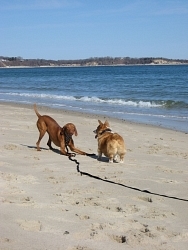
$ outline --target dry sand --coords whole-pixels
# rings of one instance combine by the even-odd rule
[[[61,249],[74,250],[89,250],[153,249],[172,249],[183,250],[188,248],[188,202],[144,193],[127,188],[123,185],[134,187],[165,195],[188,199],[188,134],[152,126],[131,123],[114,119],[108,119],[113,130],[119,133],[124,137],[127,148],[127,153],[123,164],[114,163],[110,165],[104,157],[100,162],[94,157],[77,155],[76,159],[80,162],[80,170],[108,181],[112,181],[111,183],[81,175],[77,172],[75,162],[70,161],[66,156],[60,155],[58,150],[50,151],[47,146],[47,134],[41,142],[42,151],[36,151],[36,142],[38,138],[38,131],[36,127],[37,118],[31,106],[0,103],[0,110],[1,123],[0,132],[0,250],[46,249],[53,250]],[[51,115],[61,126],[71,121],[77,126],[78,136],[73,138],[76,146],[89,153],[97,153],[97,142],[92,131],[96,128],[99,116],[82,114],[51,109],[38,106],[39,113]],[[103,121],[106,117],[100,117]],[[115,183],[123,184],[122,186]]]

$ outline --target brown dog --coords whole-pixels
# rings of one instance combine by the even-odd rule
[[[120,158],[120,163],[122,163],[124,162],[124,158],[126,151],[125,144],[123,139],[119,134],[115,133],[114,134],[110,128],[108,121],[105,121],[104,125],[100,120],[98,120],[99,124],[96,130],[94,131],[92,131],[96,134],[95,138],[98,138],[98,159],[100,159],[103,153],[106,157],[110,158],[109,159],[109,162],[112,163],[114,159],[116,162],[117,160],[118,155]]]
[[[66,145],[69,146],[70,150],[74,152],[82,155],[86,155],[86,153],[76,148],[75,148],[73,139],[72,138],[73,135],[77,136],[78,134],[75,125],[71,123],[67,123],[62,129],[55,120],[49,116],[45,115],[41,116],[38,112],[37,109],[36,104],[34,104],[34,108],[35,112],[38,117],[38,120],[36,124],[39,131],[39,138],[36,144],[37,146],[37,150],[40,151],[40,142],[46,132],[49,134],[49,139],[47,143],[50,149],[53,149],[51,145],[52,141],[56,146],[60,147],[60,150],[63,155],[69,156],[71,154],[67,152],[65,150]]]

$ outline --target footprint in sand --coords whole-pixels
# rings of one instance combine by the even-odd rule
[[[165,218],[167,218],[175,216],[175,214],[173,212],[169,211],[162,210],[155,208],[149,208],[146,214],[141,216],[141,217],[146,218],[154,219],[163,220]]]
[[[90,248],[83,246],[78,245],[78,246],[68,248],[67,250],[93,250],[93,248]]]
[[[29,220],[31,221],[27,220],[18,220],[18,223],[19,225],[23,230],[35,232],[41,231],[42,225],[40,221],[35,221]]]
[[[111,235],[110,238],[115,241],[119,243],[127,243],[127,239],[126,236],[122,235]]]
[[[7,150],[14,150],[18,148],[16,145],[12,144],[8,144],[4,145],[4,148]]]
[[[90,219],[90,216],[86,215],[77,215],[76,213],[76,216],[78,216],[80,220],[86,220]]]

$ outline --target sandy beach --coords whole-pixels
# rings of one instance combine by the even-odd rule
[[[0,130],[0,175],[0,249],[7,250],[43,249],[48,250],[95,250],[150,249],[154,250],[173,249],[182,250],[187,249],[188,241],[188,134],[149,125],[137,124],[115,119],[99,116],[52,109],[45,107],[38,106],[38,113],[50,115],[62,126],[69,122],[75,123],[78,131],[78,136],[73,138],[76,146],[82,150],[91,153],[97,153],[97,141],[94,136],[93,130],[97,127],[99,118],[103,121],[108,120],[113,131],[117,132],[123,136],[127,149],[124,164],[114,163],[110,164],[105,157],[100,162],[94,157],[76,155],[76,159],[80,164],[80,170],[100,178],[98,179],[85,175],[81,175],[77,171],[75,162],[70,161],[67,157],[59,154],[59,150],[51,151],[46,144],[48,139],[47,133],[41,143],[41,152],[36,151],[36,143],[39,134],[36,125],[37,117],[32,106],[1,103],[0,108],[1,123]],[[127,187],[133,187],[168,196],[168,197],[141,192]],[[176,197],[181,199],[174,199],[169,197]]]

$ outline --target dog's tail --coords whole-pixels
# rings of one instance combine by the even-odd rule
[[[36,104],[34,104],[34,110],[36,114],[38,117],[38,118],[42,116],[38,113]]]

